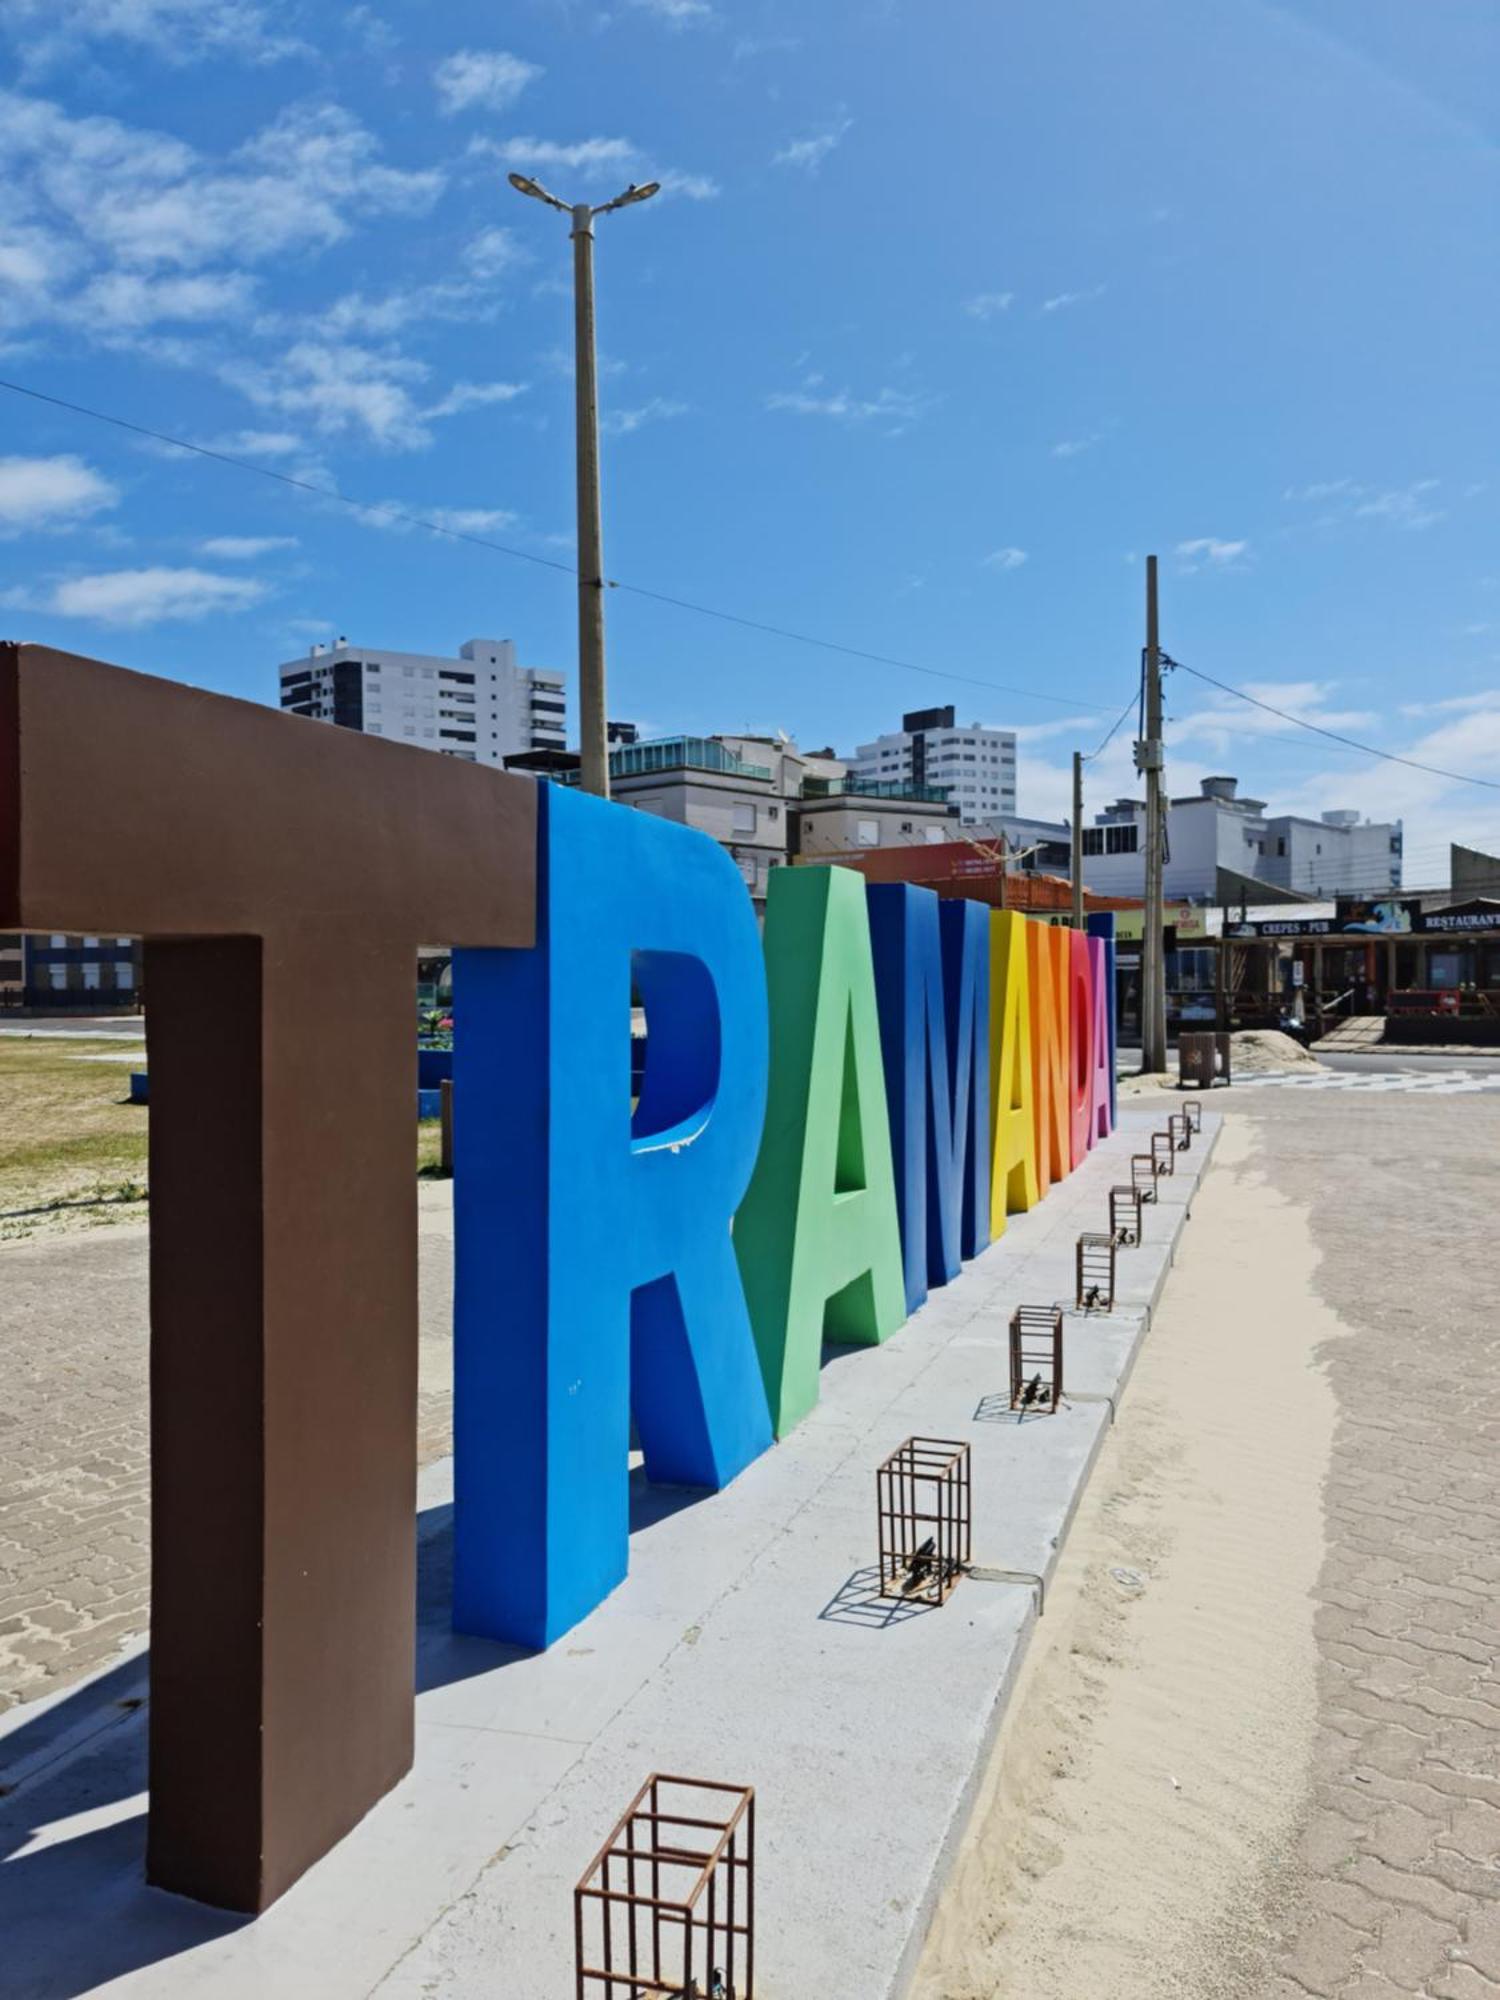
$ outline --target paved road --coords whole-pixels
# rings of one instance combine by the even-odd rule
[[[1459,1069],[1481,1076],[1500,1074],[1500,1052],[1468,1051],[1462,1054],[1436,1053],[1382,1046],[1374,1051],[1347,1053],[1314,1051],[1320,1063],[1334,1071],[1350,1073],[1400,1071],[1420,1072]]]
[[[1238,1097],[1236,1111],[1254,1119],[1272,1186],[1307,1212],[1320,1254],[1316,1290],[1354,1334],[1331,1345],[1326,1364],[1341,1410],[1324,1494],[1328,1552],[1318,1593],[1319,1733],[1276,1977],[1254,2000],[1411,2000],[1495,2000],[1500,1994],[1500,1310],[1500,1262],[1493,1253],[1500,1153],[1500,1095],[1361,1094],[1267,1089]]]

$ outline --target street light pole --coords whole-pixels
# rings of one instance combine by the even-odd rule
[[[605,678],[603,572],[593,260],[593,209],[586,203],[572,208],[574,261],[575,349],[575,403],[578,597],[578,672],[582,790],[604,797],[610,796]]]
[[[602,797],[609,797],[609,771],[604,630],[602,529],[593,260],[593,221],[596,216],[649,198],[659,191],[659,183],[628,187],[619,197],[602,204],[569,204],[548,192],[533,178],[514,172],[507,177],[517,191],[570,215],[574,260],[578,622],[578,694],[580,725],[580,789]]]

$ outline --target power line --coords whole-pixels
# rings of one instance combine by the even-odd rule
[[[1283,720],[1373,758],[1397,764],[1448,780],[1500,791],[1500,782],[1454,772],[1365,744],[1276,706],[1195,668],[1163,654],[1163,664],[1188,673],[1214,687]]]
[[[577,578],[577,567],[422,516],[393,504],[364,501],[331,485],[314,482],[25,385],[0,378],[0,389],[283,485],[363,514],[377,514],[433,534]],[[1028,700],[1092,711],[1098,704],[985,679],[882,654],[750,618],[617,579],[605,579],[609,587],[646,600],[788,641],[864,661]]]
[[[1132,692],[1124,708],[1110,729],[1093,752],[1085,753],[1085,762],[1096,760],[1108,745],[1132,711],[1137,709],[1140,697],[1138,692]]]

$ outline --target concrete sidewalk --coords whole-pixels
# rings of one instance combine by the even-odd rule
[[[571,1887],[643,1778],[656,1768],[757,1786],[758,2000],[821,1994],[863,2000],[902,1992],[1067,1524],[1107,1427],[1219,1126],[1216,1113],[1147,1212],[1144,1247],[1119,1253],[1120,1303],[1111,1317],[1067,1317],[1065,1409],[1021,1424],[1005,1410],[1007,1321],[1016,1303],[1071,1302],[1076,1234],[1106,1227],[1106,1194],[1165,1114],[1126,1111],[1121,1131],[878,1350],[830,1350],[817,1411],[717,1498],[635,1484],[631,1576],[606,1604],[544,1656],[457,1637],[448,1630],[449,1462],[422,1476],[417,1768],[340,1847],[254,1925],[143,1888],[145,1717],[133,1703],[146,1693],[143,1658],[54,1700],[12,1713],[0,1738],[0,1778],[15,1788],[0,1804],[0,1992],[44,2000],[101,1989],[164,1996],[470,1996],[557,2000],[573,1993]],[[974,1563],[1012,1580],[964,1579],[940,1611],[882,1605],[874,1596],[874,1465],[911,1432],[967,1440],[973,1453]]]

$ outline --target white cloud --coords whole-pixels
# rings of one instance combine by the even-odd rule
[[[521,518],[509,509],[442,509],[426,510],[424,517],[453,532],[481,536],[514,528]]]
[[[76,455],[66,454],[50,457],[7,456],[0,459],[0,536],[10,537],[32,531],[66,529],[117,503],[118,489]]]
[[[522,249],[511,229],[498,225],[483,229],[465,245],[463,254],[465,264],[477,280],[493,279],[518,264],[528,260],[529,253]]]
[[[1398,712],[1404,717],[1415,718],[1444,714],[1462,714],[1500,707],[1500,690],[1491,689],[1429,702],[1403,704]]]
[[[75,57],[90,41],[113,41],[147,50],[170,63],[180,65],[219,56],[236,56],[262,64],[311,51],[296,37],[277,31],[284,10],[277,0],[261,5],[258,0],[4,0],[0,22],[20,43],[26,68],[37,71]]]
[[[965,303],[964,309],[967,314],[982,321],[987,321],[1008,312],[1016,295],[1010,291],[990,291],[978,294]]]
[[[984,566],[1007,572],[1017,570],[1029,560],[1028,552],[1016,546],[1005,546],[994,551],[983,559]]]
[[[796,51],[801,45],[801,37],[789,34],[769,34],[765,35],[742,35],[734,42],[732,53],[735,60],[740,61],[767,54]]]
[[[1059,293],[1043,300],[1040,310],[1045,314],[1051,314],[1078,304],[1092,301],[1104,295],[1107,288],[1103,283],[1084,290]]]
[[[294,456],[303,450],[303,440],[294,433],[265,431],[256,429],[243,429],[204,441],[204,448],[233,456],[276,458]]]
[[[504,51],[460,50],[437,63],[432,76],[444,116],[451,116],[476,108],[492,111],[503,111],[515,102],[527,85],[543,73],[540,66]]]
[[[430,442],[430,434],[411,388],[428,374],[425,365],[402,356],[354,344],[306,340],[296,343],[273,365],[234,361],[223,366],[223,378],[260,406],[306,420],[326,436],[361,430],[375,443],[390,448],[415,448]]]
[[[614,435],[629,435],[649,423],[673,418],[687,413],[689,406],[685,403],[658,396],[637,407],[609,412],[601,419],[601,427],[606,433]]]
[[[201,554],[215,560],[247,561],[254,560],[264,555],[299,546],[298,538],[290,536],[272,536],[256,537],[223,536],[206,539],[198,545]]]
[[[1060,459],[1067,459],[1084,454],[1101,441],[1102,433],[1093,432],[1081,437],[1061,440],[1051,447],[1050,456]]]
[[[1224,569],[1237,566],[1248,553],[1250,546],[1247,540],[1229,540],[1212,537],[1199,537],[1177,543],[1174,551],[1182,568],[1188,570],[1209,568]]]
[[[470,141],[467,156],[494,159],[506,166],[534,174],[564,173],[590,183],[629,178],[641,182],[656,179],[664,195],[678,195],[695,200],[712,199],[721,192],[712,177],[658,164],[648,151],[626,137],[597,135],[573,142],[557,142],[527,134],[500,141],[481,136]],[[569,189],[561,189],[559,198],[567,198]]]
[[[368,54],[375,56],[386,55],[399,44],[399,36],[391,25],[374,11],[372,7],[361,2],[348,9],[343,18],[343,24],[347,32],[356,39]]]
[[[461,381],[454,385],[442,399],[422,412],[424,418],[439,419],[456,415],[467,409],[511,402],[526,392],[527,384],[500,381],[481,383]]]
[[[846,116],[820,132],[790,143],[772,156],[772,164],[794,168],[816,174],[828,156],[837,148],[852,125],[853,120]]]
[[[692,200],[704,200],[716,198],[721,191],[719,184],[708,175],[690,173],[670,168],[657,169],[655,177],[659,182],[663,195],[679,195]]]
[[[423,507],[417,510],[415,518],[410,502],[388,501],[381,503],[370,503],[353,510],[363,524],[401,535],[419,531],[424,524],[430,524],[455,534],[483,537],[518,528],[522,516],[508,509]]]
[[[1421,531],[1445,519],[1445,510],[1437,506],[1431,497],[1437,490],[1440,482],[1431,478],[1420,479],[1405,486],[1383,489],[1347,477],[1284,489],[1283,500],[1300,504],[1319,504],[1331,508],[1313,525],[1327,527],[1353,520],[1375,520],[1403,530]]]
[[[58,615],[118,626],[137,627],[169,620],[196,620],[214,612],[228,613],[246,609],[266,595],[266,585],[251,578],[227,576],[195,568],[152,567],[71,577],[58,582],[32,607]]]
[[[640,160],[639,150],[632,141],[621,137],[593,136],[580,141],[563,143],[522,135],[500,142],[482,138],[471,144],[469,151],[490,153],[508,165],[527,170],[558,168],[590,178],[605,172],[624,172]]]
[[[172,277],[147,277],[138,272],[114,270],[92,280],[78,297],[74,317],[102,331],[113,329],[133,331],[164,322],[205,322],[248,311],[255,284],[250,275],[239,272],[202,273]]]
[[[674,25],[680,26],[692,20],[710,18],[713,11],[707,0],[631,0],[631,4]]]
[[[893,421],[904,425],[926,414],[934,402],[932,397],[885,386],[872,397],[858,399],[845,390],[822,396],[810,394],[805,390],[772,393],[765,398],[765,407],[769,410],[809,416],[819,416],[854,424],[870,421]]]
[[[442,191],[443,175],[435,170],[401,170],[382,164],[378,140],[354,116],[335,104],[300,103],[290,106],[218,164],[173,137],[103,117],[74,118],[48,101],[0,92],[0,173],[6,181],[9,219],[32,232],[32,244],[61,235],[74,259],[101,261],[128,271],[198,271],[228,261],[237,267],[342,241],[360,216],[423,213]]]
[[[1437,487],[1438,481],[1424,478],[1404,488],[1388,490],[1374,495],[1356,505],[1354,510],[1356,517],[1381,519],[1394,526],[1415,531],[1431,526],[1444,518],[1443,510],[1436,507],[1426,497]]]

